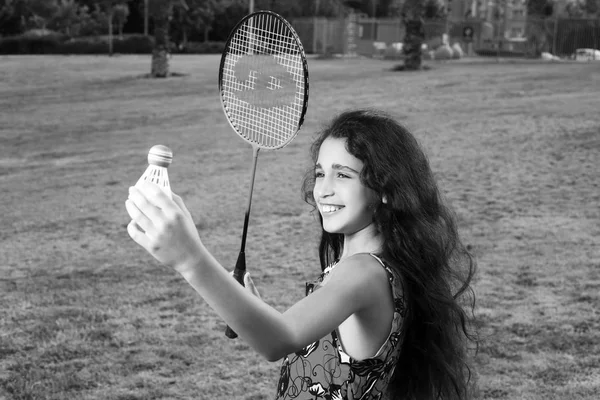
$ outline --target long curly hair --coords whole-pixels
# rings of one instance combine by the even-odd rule
[[[416,139],[409,131],[390,116],[380,111],[366,109],[344,112],[318,134],[311,147],[312,162],[316,162],[321,144],[329,137],[345,139],[347,151],[364,163],[360,178],[364,184],[386,199],[375,206],[373,219],[378,232],[383,235],[384,245],[381,254],[391,267],[397,268],[402,278],[407,311],[403,327],[403,340],[399,358],[389,389],[393,398],[412,400],[466,399],[470,397],[473,381],[468,354],[469,344],[477,344],[477,335],[472,323],[474,318],[475,296],[470,284],[475,274],[476,266],[473,258],[461,241],[453,212],[444,202],[426,156]],[[343,234],[328,233],[323,228],[318,252],[322,269],[339,258],[343,245]],[[314,167],[307,172],[302,187],[305,201],[316,208],[313,193],[314,179]]]

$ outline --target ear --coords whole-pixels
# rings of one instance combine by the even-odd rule
[[[387,202],[387,196],[383,195],[382,198],[382,202],[383,204],[387,204],[388,200]]]

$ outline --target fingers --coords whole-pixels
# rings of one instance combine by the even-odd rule
[[[136,222],[132,220],[127,226],[127,231],[131,238],[137,243],[141,246],[146,249],[148,248],[149,241],[143,230],[139,226]]]
[[[155,223],[160,221],[167,210],[158,206],[158,204],[163,204],[165,199],[171,201],[155,184],[145,182],[138,187],[129,187],[129,197],[126,203],[126,208],[131,218],[148,234],[154,234]]]
[[[244,275],[244,287],[252,294],[262,300],[261,296],[253,282],[248,272],[247,271]],[[229,273],[232,277],[234,272],[235,271],[230,271]]]
[[[127,225],[127,230],[132,239],[140,245],[161,263],[177,268],[190,260],[196,259],[198,255],[203,249],[197,230],[192,219],[179,196],[176,197],[177,204],[157,186],[151,183],[143,183],[136,187],[130,187],[129,196],[124,205],[132,221]]]
[[[155,184],[147,181],[143,181],[133,187],[134,191],[141,193],[148,203],[154,205],[154,206],[164,210],[172,208],[172,200]],[[132,192],[130,187],[130,194]]]
[[[139,230],[143,232],[148,232],[154,229],[153,225],[151,221],[138,207],[131,199],[126,199],[125,206],[127,211],[135,226]]]

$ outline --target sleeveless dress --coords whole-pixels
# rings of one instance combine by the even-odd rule
[[[375,356],[359,361],[353,359],[344,352],[336,331],[299,351],[285,357],[281,367],[276,400],[296,399],[301,400],[315,399],[340,400],[383,400],[388,398],[386,390],[398,358],[402,341],[402,322],[406,313],[401,277],[378,256],[371,254],[386,270],[394,299],[394,314],[389,336]],[[306,283],[308,295],[322,286],[322,282],[337,264],[333,264],[325,269],[316,281]]]

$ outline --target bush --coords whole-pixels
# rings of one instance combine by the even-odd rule
[[[397,60],[402,59],[404,58],[403,49],[403,43],[399,42],[394,42],[396,43],[390,43],[386,48],[383,55],[384,59],[389,60]]]
[[[460,44],[458,43],[454,43],[451,47],[453,53],[452,56],[453,59],[459,59],[463,57],[464,56],[464,52]]]
[[[493,49],[487,48],[489,49],[479,49],[475,50],[475,52],[478,56],[501,57],[505,58],[514,57],[524,57],[526,53],[520,52],[509,51],[503,50]]]
[[[63,54],[107,54],[109,51],[109,42],[107,36],[98,36],[94,37],[75,38],[64,43],[58,48],[58,53]],[[113,53],[124,54],[151,54],[153,46],[153,38],[142,35],[129,35],[122,38],[117,37],[113,37]]]
[[[64,41],[70,38],[65,34],[47,29],[31,29],[24,32],[21,36],[25,38],[30,38],[50,37],[55,39],[60,42]]]
[[[0,54],[55,54],[60,46],[62,39],[58,36],[53,35],[43,36],[31,36],[22,35],[18,36],[14,36],[0,39]]]
[[[448,45],[442,45],[435,50],[434,55],[435,60],[449,60],[453,58],[453,52],[452,48]]]
[[[434,60],[435,58],[435,51],[433,50],[423,50],[422,53],[422,60]]]
[[[188,42],[186,46],[179,49],[174,49],[174,52],[180,53],[195,54],[221,54],[225,47],[225,42]]]
[[[154,46],[154,38],[150,36],[145,36],[141,34],[139,35],[132,35],[125,37],[121,40],[114,40],[113,45],[114,52],[118,53],[127,54],[151,54]]]
[[[108,54],[109,50],[108,39],[107,35],[101,36],[81,37],[69,39],[63,35],[54,35],[38,36],[24,35],[0,38],[0,54]],[[122,54],[151,54],[154,46],[154,37],[139,35],[127,35],[122,38],[113,36],[113,53]],[[200,54],[220,54],[224,50],[225,42],[190,42],[186,47],[179,50],[172,45],[170,51],[179,53]]]
[[[91,38],[87,39],[77,38],[78,39],[73,39],[66,42],[61,45],[57,53],[62,54],[108,54],[108,43],[98,39],[94,40]]]

